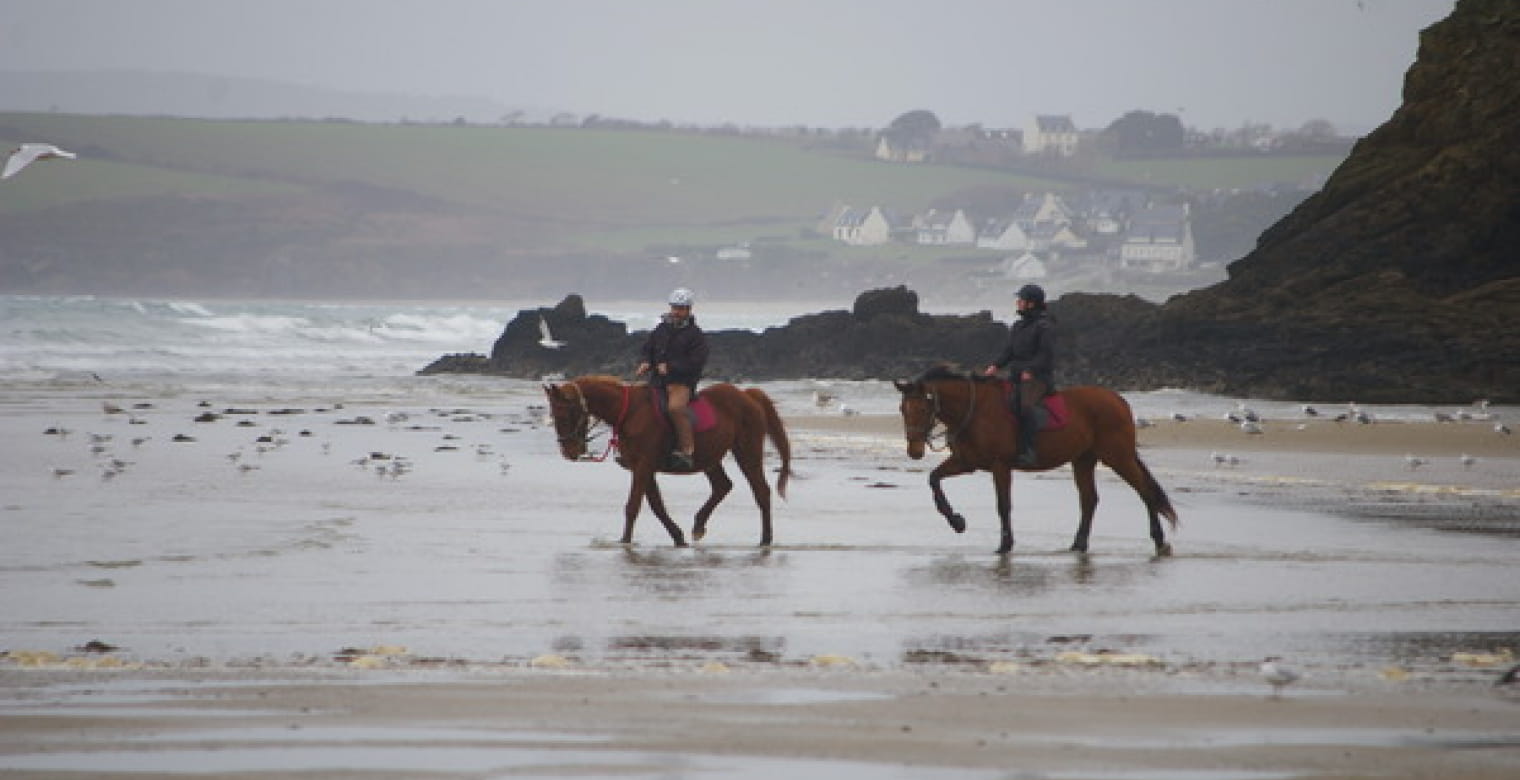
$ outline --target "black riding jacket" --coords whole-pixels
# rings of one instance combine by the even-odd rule
[[[683,384],[695,389],[702,376],[709,354],[708,345],[704,333],[696,322],[695,317],[687,317],[681,325],[675,325],[668,316],[664,316],[659,324],[651,332],[642,349],[643,360],[651,365],[651,383],[660,386],[673,383]],[[657,366],[662,363],[668,363],[670,372],[666,375],[658,374]]]
[[[1016,382],[1022,371],[1027,371],[1049,388],[1054,388],[1055,334],[1054,322],[1044,308],[1021,312],[1019,319],[1010,326],[1007,344],[993,365],[1008,368]]]

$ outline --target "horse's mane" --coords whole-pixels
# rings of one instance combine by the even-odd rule
[[[955,369],[950,364],[940,363],[929,368],[918,378],[918,382],[937,380],[975,381],[977,382],[994,381],[996,377],[987,377],[976,374],[964,372]]]
[[[619,377],[606,374],[594,374],[590,375],[585,375],[577,377],[575,381],[586,381],[594,383],[620,385],[624,381]]]

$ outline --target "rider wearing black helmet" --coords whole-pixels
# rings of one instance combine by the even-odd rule
[[[1036,404],[1054,389],[1055,328],[1046,308],[1044,290],[1036,284],[1026,284],[1017,292],[1016,307],[1019,319],[1010,326],[1008,340],[999,357],[985,368],[984,375],[995,375],[1001,367],[1008,367],[1010,379],[1015,383],[1015,397],[1020,420],[1017,465],[1029,467],[1036,465],[1035,434],[1043,423],[1043,412]]]

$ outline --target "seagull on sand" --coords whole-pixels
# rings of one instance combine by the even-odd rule
[[[546,320],[540,315],[539,326],[539,330],[541,337],[537,344],[548,349],[559,349],[566,345],[565,341],[554,339],[552,333]]]
[[[1504,697],[1520,700],[1520,665],[1516,665],[1503,674],[1494,684],[1494,688]]]
[[[1464,469],[1469,469],[1478,462],[1476,457],[1464,452],[1459,456],[1459,460]]]
[[[1497,433],[1503,435],[1508,435],[1512,434],[1512,430],[1506,425],[1501,422],[1495,424],[1493,430]]]
[[[1412,454],[1406,454],[1405,459],[1406,464],[1409,470],[1413,471],[1430,462],[1426,459]]]
[[[77,155],[59,148],[51,144],[39,143],[25,143],[12,150],[6,159],[3,169],[0,173],[0,179],[9,179],[37,160],[56,158],[63,159],[75,159]]]
[[[1280,657],[1274,656],[1264,660],[1259,668],[1260,674],[1265,681],[1272,686],[1273,691],[1272,698],[1280,698],[1283,689],[1300,679],[1301,675],[1297,670],[1285,664]]]

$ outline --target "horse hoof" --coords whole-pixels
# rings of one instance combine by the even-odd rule
[[[966,523],[963,517],[957,513],[948,517],[947,521],[952,529],[957,533],[964,533],[966,529]]]
[[[1084,544],[1073,544],[1069,549],[1069,551],[1077,553],[1084,553],[1084,554],[1088,552],[1088,546]]]
[[[705,536],[705,529],[700,529],[694,528],[691,534],[692,541],[702,541]]]
[[[1170,543],[1164,543],[1157,546],[1156,555],[1159,557],[1171,557],[1173,554],[1173,550]]]

